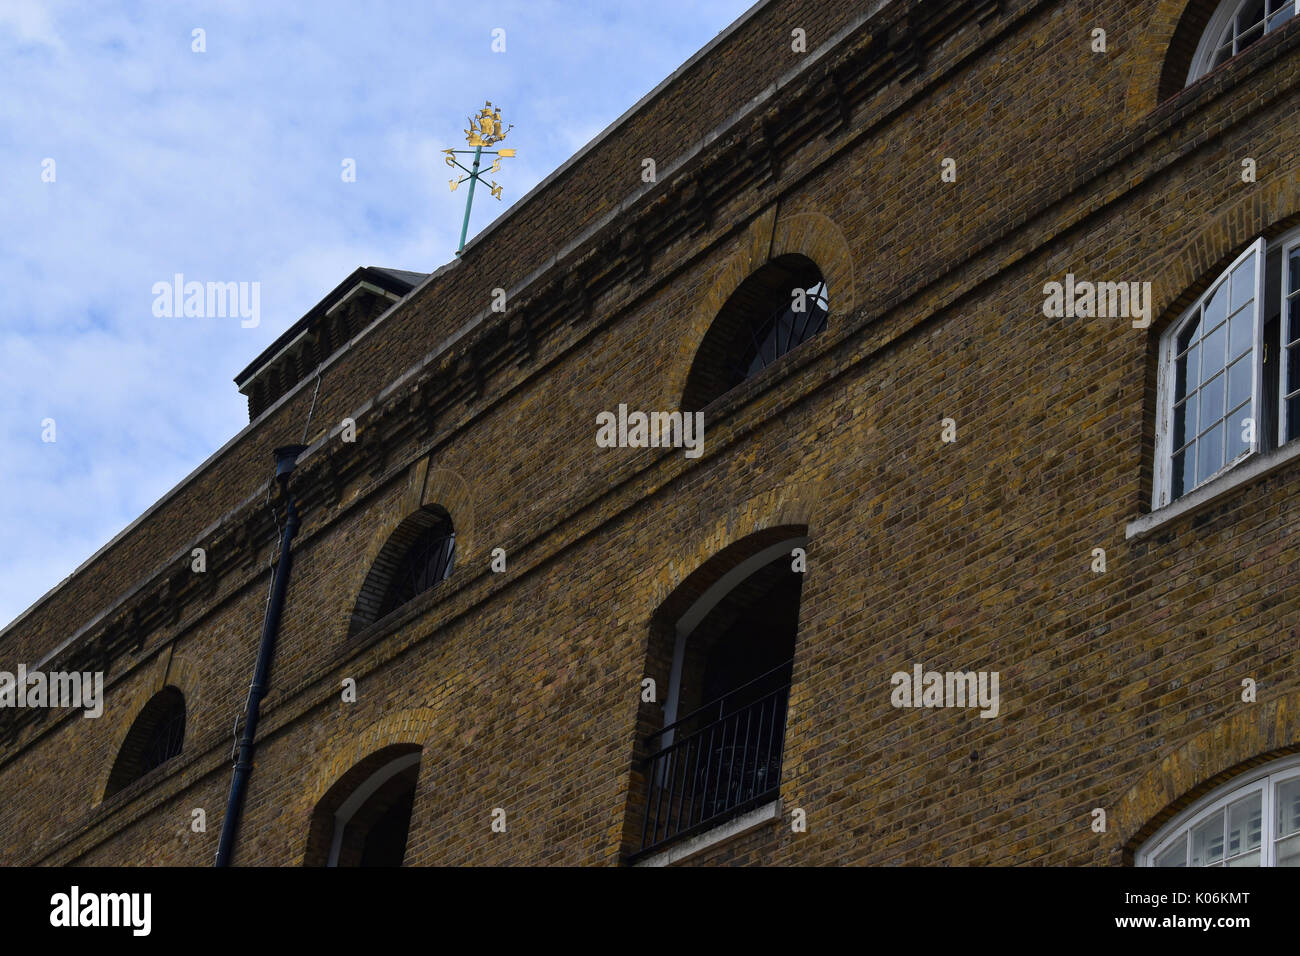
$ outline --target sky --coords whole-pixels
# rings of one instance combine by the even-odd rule
[[[443,2],[238,0],[126,2],[0,0],[0,470],[0,629],[39,599],[247,424],[247,406],[232,377],[357,266],[370,265],[429,272],[455,257],[466,187],[452,194],[440,149],[463,146],[467,117],[490,99],[514,126],[504,144],[519,151],[493,178],[505,187],[500,203],[479,191],[469,233],[474,236],[745,11],[753,0]],[[155,284],[192,281],[259,283],[258,319],[157,315]],[[344,181],[346,160],[354,162],[355,182]]]

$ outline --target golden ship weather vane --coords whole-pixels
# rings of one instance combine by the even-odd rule
[[[503,126],[500,108],[487,101],[484,108],[475,116],[468,117],[469,128],[465,130],[468,145],[474,149],[445,149],[447,166],[460,169],[467,174],[459,179],[453,178],[448,181],[452,192],[465,182],[470,182],[460,240],[455,254],[459,256],[465,244],[475,185],[478,181],[484,181],[494,199],[501,200],[502,187],[494,181],[483,180],[480,172],[481,159],[484,152],[495,157],[486,172],[495,173],[501,169],[501,159],[515,157],[515,149],[489,149],[504,139],[513,125]],[[467,168],[456,159],[457,154],[473,154],[472,168]]]

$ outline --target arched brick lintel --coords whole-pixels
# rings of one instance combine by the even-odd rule
[[[417,794],[428,772],[428,750],[437,726],[436,713],[432,708],[413,708],[392,713],[379,718],[359,732],[345,710],[338,711],[335,721],[336,726],[323,745],[316,749],[317,758],[313,760],[309,778],[299,797],[287,810],[286,818],[297,828],[292,837],[292,858],[296,865],[304,865],[312,814],[318,803],[347,771],[378,751],[394,745],[409,744],[421,747],[424,752],[420,765]]]
[[[1250,768],[1300,750],[1300,690],[1267,701],[1241,705],[1244,710],[1195,735],[1143,774],[1122,798],[1110,816],[1108,831],[1113,834],[1123,863],[1132,865],[1138,848],[1166,822],[1203,795]]]
[[[436,507],[448,512],[456,537],[456,562],[467,563],[476,555],[475,512],[471,486],[457,471],[431,466],[431,459],[426,457],[412,464],[407,473],[406,486],[395,509],[391,509],[374,530],[361,561],[354,567],[348,593],[354,595],[351,613],[340,625],[343,639],[373,622],[375,605],[388,585],[381,561],[397,561],[404,550],[394,536],[424,509]],[[419,529],[412,525],[407,529],[413,533]],[[363,605],[368,602],[370,614]]]
[[[778,213],[777,206],[771,206],[752,221],[743,235],[736,240],[737,248],[723,263],[707,293],[696,304],[678,341],[667,382],[669,393],[663,408],[675,408],[686,390],[688,378],[698,349],[721,309],[733,292],[751,275],[774,258],[788,254],[800,254],[817,265],[828,287],[830,311],[827,328],[833,328],[838,317],[850,314],[854,310],[855,296],[853,258],[846,234],[836,221],[821,211],[808,207]]]
[[[105,695],[103,717],[100,722],[111,736],[112,743],[107,758],[99,768],[93,792],[93,808],[102,802],[114,764],[126,738],[143,708],[154,696],[168,686],[175,687],[184,695],[187,719],[186,743],[196,731],[191,718],[208,711],[203,702],[200,670],[190,659],[178,654],[172,654],[168,648],[159,653],[144,676],[129,693],[119,699],[111,700]]]
[[[1300,222],[1300,157],[1290,165],[1269,170],[1262,169],[1263,178],[1255,184],[1241,184],[1239,194],[1219,207],[1199,231],[1180,240],[1180,250],[1152,286],[1154,320],[1147,334],[1155,338],[1194,301],[1232,260],[1253,240],[1261,236],[1272,237]]]
[[[694,537],[689,550],[668,561],[652,584],[647,610],[653,617],[671,611],[685,584],[693,579],[692,586],[706,587],[708,582],[699,580],[697,573],[717,563],[720,556],[750,539],[755,539],[755,549],[764,532],[775,532],[794,529],[811,529],[815,509],[821,493],[818,482],[802,482],[777,487],[756,495],[730,508]],[[727,559],[718,569],[718,574],[725,573],[733,562]]]
[[[1160,0],[1151,5],[1146,27],[1138,35],[1132,55],[1134,61],[1125,100],[1125,125],[1132,126],[1138,123],[1163,101],[1181,89],[1202,33],[1219,5],[1220,0]]]

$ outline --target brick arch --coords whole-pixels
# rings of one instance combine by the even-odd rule
[[[675,408],[687,390],[687,382],[699,347],[725,303],[744,281],[777,256],[800,255],[812,261],[820,270],[829,290],[829,324],[833,326],[837,316],[850,314],[854,307],[855,297],[853,260],[846,233],[831,217],[811,207],[778,214],[777,206],[770,206],[750,223],[744,234],[736,242],[736,248],[722,264],[708,290],[697,302],[679,336],[667,379],[668,395],[662,408]]]
[[[1300,222],[1300,159],[1291,166],[1280,170],[1254,184],[1241,184],[1239,196],[1221,205],[1219,209],[1198,232],[1179,240],[1182,247],[1166,268],[1161,270],[1152,288],[1154,321],[1147,333],[1154,339],[1195,300],[1248,243],[1261,235],[1270,239]]]
[[[653,615],[671,613],[675,605],[686,598],[682,586],[692,577],[696,584],[707,587],[709,575],[697,576],[697,572],[729,562],[719,562],[718,558],[746,542],[754,544],[756,550],[779,539],[794,528],[810,529],[814,510],[821,494],[819,482],[810,481],[780,486],[758,494],[727,510],[695,537],[689,550],[670,559],[652,581],[647,612]]]
[[[469,483],[453,469],[430,467],[430,458],[423,458],[408,469],[405,489],[393,508],[388,509],[372,534],[364,555],[353,571],[348,593],[356,596],[347,620],[342,623],[343,638],[356,634],[374,621],[373,607],[382,600],[387,581],[384,571],[404,554],[406,539],[416,536],[430,523],[436,510],[445,511],[450,518],[456,537],[456,563],[460,564],[473,554],[476,540],[473,496]]]
[[[1245,706],[1241,712],[1197,734],[1150,768],[1127,792],[1110,815],[1108,832],[1112,833],[1123,862],[1132,865],[1137,849],[1171,818],[1205,794],[1248,769],[1300,750],[1300,690],[1270,700]]]
[[[92,797],[94,808],[102,803],[114,765],[128,735],[145,705],[166,687],[173,686],[184,695],[186,714],[186,742],[192,739],[195,723],[191,717],[206,711],[199,668],[190,659],[165,649],[160,652],[133,689],[123,694],[118,700],[110,701],[106,691],[103,717],[98,722],[111,741],[106,756],[98,770]]]
[[[1151,5],[1146,27],[1141,32],[1135,45],[1134,60],[1125,101],[1125,123],[1130,126],[1138,123],[1162,102],[1181,91],[1202,34],[1221,0],[1159,0]]]
[[[434,708],[415,708],[399,711],[380,717],[358,732],[344,709],[335,712],[335,726],[323,744],[315,748],[316,755],[306,785],[295,802],[286,808],[287,818],[296,829],[292,836],[292,857],[296,865],[306,865],[313,811],[330,790],[353,768],[361,765],[376,752],[403,745],[413,745],[422,748],[419,776],[421,782],[427,779],[429,746],[433,741],[438,719]],[[412,825],[417,817],[413,812]],[[417,782],[417,809],[419,787]]]

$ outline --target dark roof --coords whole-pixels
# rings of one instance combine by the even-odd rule
[[[244,369],[234,377],[236,385],[240,388],[289,343],[305,330],[310,331],[324,314],[340,299],[360,282],[367,281],[395,295],[404,296],[426,278],[428,274],[404,270],[389,269],[380,267],[359,267],[303,316],[281,334]]]

